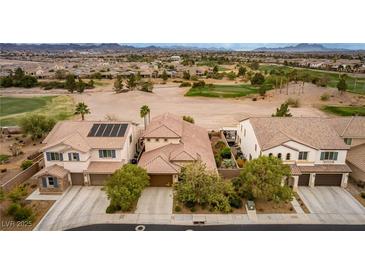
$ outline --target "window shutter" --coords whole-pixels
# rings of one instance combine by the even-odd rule
[[[102,150],[99,150],[99,158],[103,158],[102,155]]]
[[[54,178],[54,187],[57,188],[58,186],[58,180],[55,176]]]
[[[117,157],[116,156],[116,154],[115,150],[113,150],[111,151],[112,157],[113,158]]]
[[[334,160],[337,160],[338,158],[338,152],[334,152]]]
[[[324,158],[324,152],[322,152],[321,151],[320,160],[323,160]]]
[[[69,161],[72,161],[72,154],[70,153],[68,153],[68,157]]]
[[[45,177],[42,177],[42,186],[45,188],[47,188],[47,181]]]
[[[63,161],[63,155],[64,154],[60,153],[59,154],[60,161]]]
[[[46,155],[47,161],[50,161],[50,153],[48,152],[46,152]]]

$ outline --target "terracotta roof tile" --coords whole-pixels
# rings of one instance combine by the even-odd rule
[[[65,169],[62,166],[55,164],[54,165],[47,167],[41,170],[34,175],[33,176],[33,177],[38,178],[45,175],[49,175],[54,176],[59,178],[63,178],[67,176],[69,172],[69,171]]]
[[[365,172],[365,144],[363,144],[351,148],[348,153],[347,156],[347,161]]]

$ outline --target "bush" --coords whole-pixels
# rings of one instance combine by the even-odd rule
[[[175,212],[180,212],[181,211],[181,207],[178,205],[176,205],[175,208]]]
[[[106,210],[106,213],[109,214],[115,213],[115,212],[120,210],[120,207],[119,207],[115,205],[109,205]]]
[[[191,85],[191,83],[189,82],[182,82],[179,87],[190,87]]]
[[[24,160],[21,164],[21,169],[24,170],[28,168],[33,165],[33,161],[31,160]]]
[[[251,84],[257,86],[257,85],[261,85],[265,82],[265,78],[264,75],[263,75],[260,73],[256,73],[251,79]]]
[[[0,155],[0,164],[2,164],[8,162],[10,157],[9,155],[1,154]]]
[[[28,115],[21,119],[20,123],[22,130],[26,133],[30,135],[33,140],[41,138],[53,128],[55,124],[55,120],[52,119],[45,116],[36,114],[31,114],[33,115]]]
[[[31,221],[33,218],[33,213],[31,209],[29,208],[23,207],[19,207],[21,208],[18,208],[13,216],[16,221]]]
[[[230,159],[231,157],[231,150],[230,148],[226,146],[227,147],[222,148],[220,151],[220,156],[224,159]]]
[[[7,209],[7,214],[11,216],[15,216],[14,215],[18,210],[21,207],[20,204],[16,203],[12,203],[12,205],[11,203]]]
[[[196,204],[194,201],[189,200],[184,203],[186,207],[190,208],[194,208]]]
[[[330,95],[327,93],[325,93],[321,95],[320,99],[323,101],[328,101],[330,99]]]
[[[290,106],[295,107],[293,108],[298,108],[300,105],[300,100],[297,98],[291,98],[287,99],[286,103]]]
[[[224,159],[222,163],[222,167],[225,168],[234,168],[235,166],[235,164],[233,160],[231,159]]]
[[[196,212],[196,208],[195,207],[191,207],[193,208],[190,208],[191,213],[192,212]]]
[[[240,197],[236,194],[229,196],[229,202],[231,207],[235,208],[239,209],[237,208],[242,208],[243,204],[241,197]]]
[[[202,81],[194,82],[192,88],[201,88],[205,87],[205,82],[201,80]]]
[[[194,122],[195,122],[193,117],[189,116],[183,116],[183,120],[190,123],[194,124]]]
[[[217,142],[216,143],[214,146],[216,149],[221,150],[225,147],[226,147],[226,144],[222,141],[221,140]]]
[[[7,195],[10,200],[14,203],[18,203],[19,202],[27,195],[27,191],[25,186],[23,185],[22,185],[15,188]]]
[[[216,154],[214,155],[215,159],[215,160],[217,167],[220,167],[222,163],[222,158],[220,154]]]

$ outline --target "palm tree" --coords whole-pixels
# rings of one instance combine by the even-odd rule
[[[82,120],[84,120],[84,115],[86,114],[90,114],[90,111],[88,107],[84,102],[81,102],[76,105],[75,114],[81,114]]]
[[[144,118],[144,122],[145,128],[146,130],[147,122],[147,114],[148,116],[148,122],[150,122],[150,109],[147,105],[143,105],[140,109],[140,114],[141,118]]]

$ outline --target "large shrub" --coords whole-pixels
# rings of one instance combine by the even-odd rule
[[[33,165],[33,161],[31,160],[24,160],[21,164],[21,169],[24,170],[28,168]]]
[[[21,127],[25,133],[30,135],[33,140],[41,138],[53,128],[55,124],[55,120],[54,120],[43,115],[36,114],[32,114],[27,116],[22,119],[21,119],[20,123]]]
[[[227,146],[225,147],[220,150],[220,154],[223,159],[230,159],[231,157],[231,149]]]
[[[127,211],[132,209],[133,205],[137,202],[144,188],[149,185],[149,177],[146,171],[142,168],[135,165],[130,164],[126,164],[121,168],[113,173],[111,177],[108,178],[106,185],[104,189],[110,202],[110,206],[107,210],[107,213],[111,213],[117,210]]]

